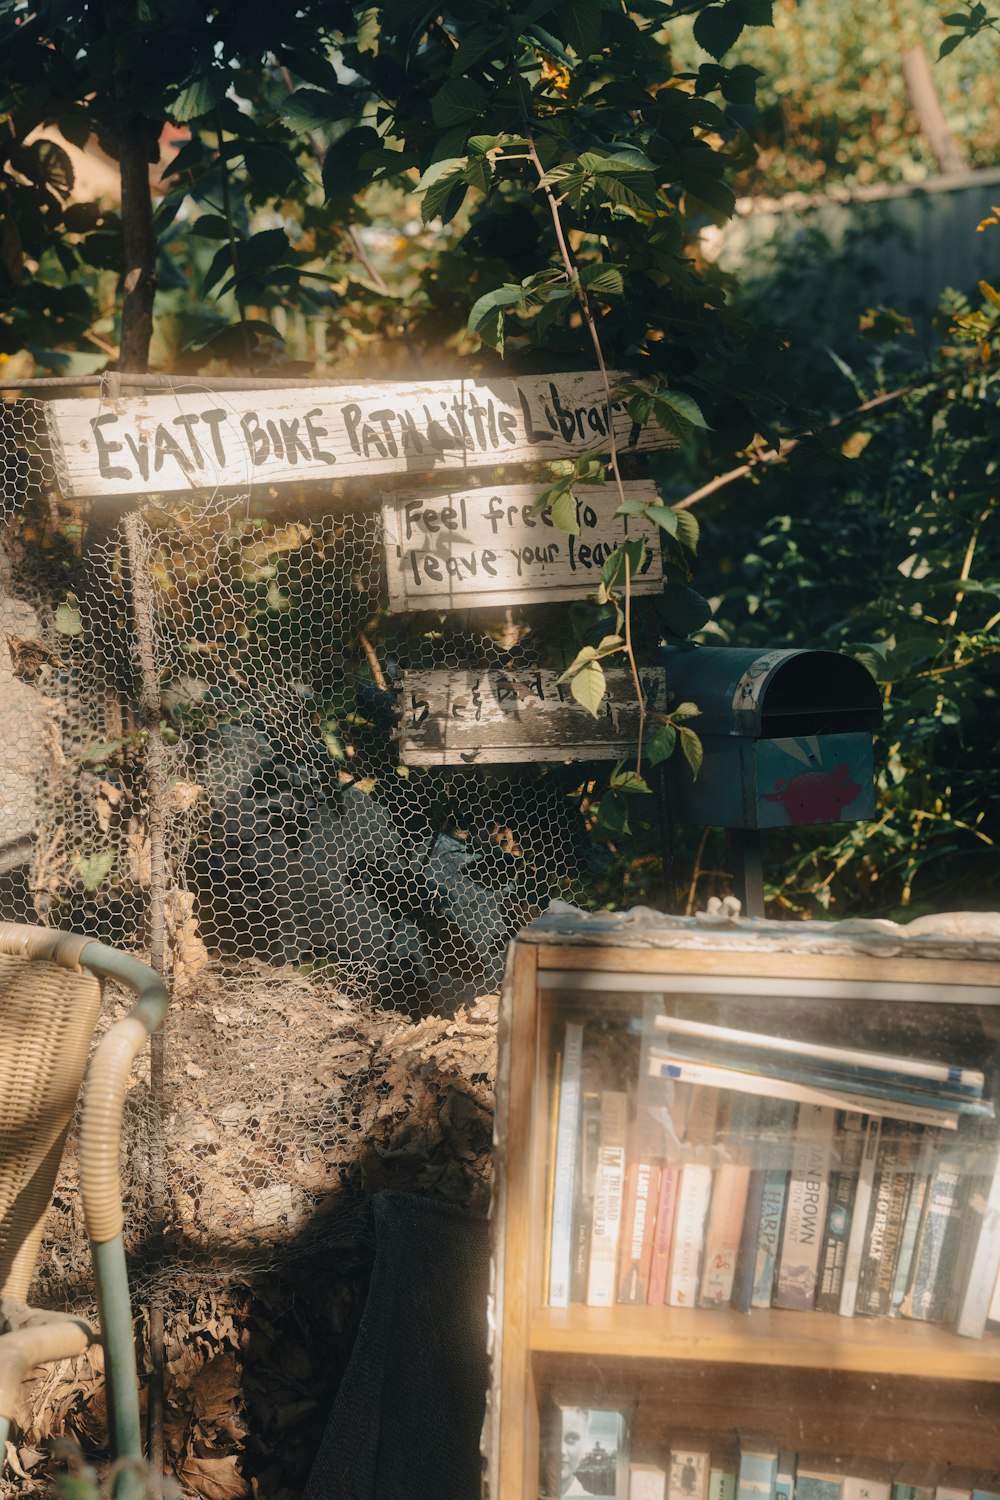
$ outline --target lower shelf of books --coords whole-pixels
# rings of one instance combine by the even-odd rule
[[[587,1494],[621,1500],[897,1500],[1000,1500],[1000,1391],[996,1388],[903,1377],[873,1377],[842,1373],[801,1372],[731,1366],[708,1368],[682,1362],[639,1384],[623,1364],[599,1371],[547,1356],[536,1359],[538,1410],[538,1497]],[[791,1492],[775,1486],[774,1465],[780,1461],[796,1478]],[[734,1476],[722,1489],[708,1487],[712,1467]],[[578,1488],[571,1488],[570,1467],[575,1461]],[[848,1480],[865,1479],[860,1489]]]
[[[926,1372],[936,1379],[1000,1383],[1000,1337],[991,1334],[981,1340],[960,1338],[952,1330],[931,1324],[891,1319],[842,1318],[834,1314],[792,1312],[776,1309],[757,1309],[749,1316],[727,1309],[652,1308],[642,1305],[600,1309],[575,1304],[567,1308],[539,1308],[532,1317],[529,1342],[532,1351],[605,1358],[696,1360],[706,1362],[789,1366],[794,1368],[904,1374]]]

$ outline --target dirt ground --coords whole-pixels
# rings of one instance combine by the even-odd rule
[[[168,1196],[163,1260],[150,1258],[156,1215],[148,1194],[152,1107],[147,1076],[139,1076],[129,1099],[125,1179],[133,1264],[134,1300],[147,1372],[145,1309],[156,1299],[163,1308],[166,1349],[165,1443],[168,1465],[185,1493],[209,1500],[290,1500],[300,1494],[358,1326],[373,1258],[368,1208],[371,1195],[386,1187],[428,1194],[485,1212],[490,1188],[497,996],[485,996],[449,1017],[414,1018],[345,997],[325,975],[245,964],[202,970],[173,1005],[166,1038],[163,1113]],[[51,1442],[64,1434],[98,1456],[106,1442],[101,1350],[96,1347],[83,1359],[54,1366],[26,1385],[3,1494],[29,1497],[46,1491],[52,1471]],[[91,1291],[77,1203],[71,1140],[36,1278],[36,1301],[88,1308]]]

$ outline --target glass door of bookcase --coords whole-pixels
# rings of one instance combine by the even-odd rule
[[[538,1496],[587,1495],[627,1500],[942,1500],[1000,1498],[1000,1365],[994,1321],[1000,1326],[1000,1140],[994,1107],[1000,1070],[997,992],[928,984],[673,974],[657,976],[540,972],[529,1220],[538,1227],[529,1256],[530,1356],[538,1435]]]

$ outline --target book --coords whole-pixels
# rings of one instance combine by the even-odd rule
[[[935,1487],[935,1500],[972,1500],[972,1495],[980,1477],[979,1473],[976,1469],[953,1467],[949,1466]]]
[[[561,1091],[562,1053],[558,1052],[554,1062],[549,1124],[549,1152],[547,1168],[548,1190],[546,1200],[546,1212],[543,1278],[543,1284],[546,1288],[550,1287],[552,1243],[556,1172],[556,1159],[559,1103]]]
[[[681,1167],[669,1265],[666,1300],[672,1306],[695,1306],[698,1297],[702,1248],[712,1183],[712,1169],[708,1162],[708,1155],[713,1145],[719,1098],[718,1089],[695,1088],[692,1094],[685,1132],[685,1141],[691,1152],[699,1155],[701,1159],[687,1162]]]
[[[793,1500],[795,1489],[795,1481],[797,1464],[796,1455],[788,1452],[779,1452],[778,1462],[774,1488],[775,1500]]]
[[[925,1321],[943,1321],[961,1236],[965,1192],[962,1175],[962,1152],[938,1152],[928,1183],[911,1269],[910,1282],[901,1307],[902,1316]]]
[[[742,1073],[721,1067],[688,1060],[662,1052],[651,1051],[648,1064],[649,1077],[680,1081],[823,1106],[832,1109],[849,1109],[872,1115],[889,1117],[950,1130],[957,1130],[959,1113],[945,1104],[916,1103],[908,1099],[882,1098],[849,1090],[833,1090],[755,1073]],[[967,1111],[992,1116],[992,1106],[981,1100],[974,1109],[971,1102]]]
[[[628,1492],[628,1500],[666,1500],[666,1489],[667,1475],[664,1469],[653,1464],[639,1463],[630,1463],[628,1470],[629,1485]]]
[[[936,1138],[932,1132],[926,1132],[919,1161],[914,1174],[901,1239],[889,1310],[891,1316],[899,1316],[909,1282],[910,1275],[928,1182],[936,1150]]]
[[[854,1111],[844,1111],[839,1118],[837,1132],[839,1164],[830,1177],[826,1225],[821,1253],[815,1306],[818,1311],[837,1313],[839,1309],[848,1239],[864,1141],[864,1116]]]
[[[768,1153],[764,1160],[772,1159],[775,1165],[766,1166],[762,1186],[761,1209],[754,1265],[754,1278],[751,1299],[751,1307],[769,1307],[772,1300],[784,1214],[791,1146],[798,1109],[791,1101],[775,1100],[765,1102],[761,1123],[762,1150]]]
[[[733,1445],[713,1436],[710,1454],[708,1500],[736,1500],[739,1459],[738,1449]]]
[[[570,1302],[585,1304],[589,1271],[595,1181],[601,1129],[600,1091],[585,1087],[581,1100],[577,1158],[576,1189],[574,1198],[571,1245]]]
[[[652,1256],[660,1169],[656,1156],[658,1144],[652,1120],[647,1110],[640,1108],[630,1131],[626,1164],[625,1187],[616,1301],[627,1304],[646,1303]]]
[[[601,1134],[596,1170],[586,1303],[590,1306],[603,1307],[613,1306],[615,1299],[615,1284],[624,1190],[628,1095],[622,1091],[604,1090],[601,1094]]]
[[[681,1435],[671,1439],[667,1491],[669,1500],[708,1500],[710,1457],[709,1448],[703,1439],[693,1438],[686,1440]]]
[[[573,1202],[576,1179],[576,1160],[579,1113],[583,1023],[570,1021],[566,1025],[560,1077],[554,1174],[552,1221],[548,1299],[551,1306],[568,1307],[570,1291],[570,1266]]]
[[[843,1271],[839,1312],[841,1316],[850,1317],[854,1315],[857,1296],[859,1271],[866,1242],[868,1216],[875,1176],[882,1122],[878,1117],[869,1117],[865,1122],[864,1140]]]
[[[785,1214],[773,1302],[776,1307],[803,1310],[812,1308],[815,1298],[828,1190],[828,1172],[836,1113],[828,1108],[804,1104],[799,1109],[787,1194]]]
[[[593,1500],[628,1500],[629,1484],[627,1443],[624,1417],[620,1411],[558,1405],[543,1453],[542,1496],[591,1496]]]
[[[715,1168],[707,1222],[698,1301],[701,1306],[715,1307],[728,1304],[732,1295],[751,1175],[749,1165],[739,1161],[727,1161]],[[758,1121],[760,1101],[749,1095],[733,1095],[728,1101],[729,1154],[746,1154],[753,1140]]]
[[[942,1465],[917,1460],[904,1462],[896,1472],[893,1484],[892,1500],[933,1500],[936,1486],[942,1474]]]
[[[737,1475],[737,1500],[773,1500],[778,1464],[778,1449],[771,1439],[764,1435],[747,1433],[741,1434]]]
[[[851,1458],[846,1461],[842,1493],[842,1500],[892,1500],[892,1488],[897,1466],[891,1463],[863,1458]]]
[[[876,1162],[866,1241],[860,1259],[855,1314],[882,1317],[890,1312],[897,1260],[899,1254],[907,1205],[913,1182],[914,1170],[922,1143],[921,1127],[893,1121],[884,1121]]]
[[[975,1240],[966,1277],[960,1293],[954,1330],[963,1337],[980,1338],[984,1335],[994,1288],[1000,1268],[1000,1153],[994,1148],[991,1172],[986,1184],[969,1193],[965,1211]]]
[[[964,1068],[934,1060],[913,1058],[905,1055],[873,1052],[869,1050],[827,1045],[776,1034],[751,1031],[688,1018],[661,1015],[654,1017],[654,1028],[661,1033],[699,1038],[720,1044],[725,1055],[742,1048],[790,1055],[812,1061],[817,1060],[840,1065],[859,1072],[863,1071],[919,1079],[953,1089],[965,1088],[974,1093],[982,1093],[986,1077],[981,1070]]]
[[[976,1484],[972,1492],[972,1500],[1000,1500],[1000,1472],[987,1472],[977,1476]]]
[[[650,1304],[659,1305],[665,1301],[680,1171],[679,1167],[666,1165],[661,1168],[655,1215],[655,1223],[647,1300]]]
[[[842,1500],[845,1478],[843,1462],[830,1457],[800,1454],[798,1459],[795,1492],[795,1500]]]

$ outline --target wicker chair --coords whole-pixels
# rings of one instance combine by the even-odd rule
[[[141,1449],[135,1348],[123,1242],[123,1217],[119,1179],[119,1141],[124,1097],[133,1060],[165,1014],[166,994],[160,978],[147,966],[85,937],[0,922],[0,1464],[22,1381],[35,1366],[82,1353],[98,1336],[104,1345],[111,1449],[115,1459],[140,1459]],[[30,1308],[25,1301],[59,1164],[86,1069],[79,1149],[79,1177],[87,1233],[93,1257],[100,1335],[78,1316]],[[105,978],[113,978],[131,987],[139,999],[128,1016],[111,1027],[86,1066]]]

